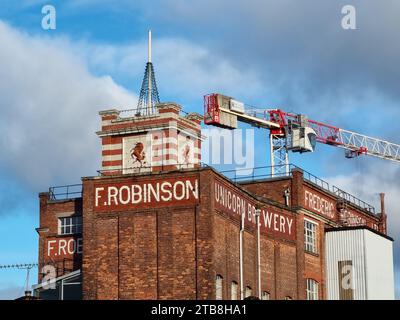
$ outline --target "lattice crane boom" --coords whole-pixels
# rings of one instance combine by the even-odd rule
[[[343,148],[352,152],[356,152],[356,155],[363,154],[369,155],[396,162],[400,162],[400,145],[396,144],[383,140],[371,137],[346,130],[340,129],[338,139],[341,143],[336,146]]]
[[[354,132],[346,130],[330,125],[325,124],[311,119],[307,119],[308,124],[316,133],[316,138],[317,142],[334,146],[347,150],[346,156],[350,158],[358,156],[363,154],[373,156],[392,161],[400,162],[400,145],[396,144],[380,139],[364,135]],[[291,113],[287,113],[281,110],[269,110],[270,120],[274,122],[279,123],[282,134],[284,134],[285,127],[288,125],[290,120],[295,121],[298,115]]]
[[[204,104],[205,112],[204,117],[205,123],[229,129],[236,129],[238,121],[244,122],[257,127],[265,128],[270,130],[270,143],[271,147],[270,151],[272,171],[272,175],[279,173],[274,171],[275,166],[279,168],[286,174],[288,169],[288,150],[301,152],[314,151],[314,144],[317,142],[345,149],[347,158],[353,158],[364,154],[396,162],[400,162],[400,145],[376,138],[367,136],[309,119],[303,115],[293,113],[289,113],[278,109],[258,110],[252,110],[246,109],[244,104],[229,97],[219,94],[209,94],[204,97]],[[307,138],[311,141],[306,142]]]

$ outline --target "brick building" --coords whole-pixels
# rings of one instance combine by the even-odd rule
[[[201,117],[193,112],[182,117],[180,107],[173,102],[157,105],[158,114],[147,116],[125,116],[118,110],[101,111],[102,128],[97,134],[102,140],[102,167],[98,176],[82,178],[82,185],[62,189],[52,188],[40,196],[39,259],[39,284],[34,288],[37,296],[49,295],[41,283],[52,274],[58,281],[53,298],[66,298],[68,274],[73,279],[75,294],[84,299],[240,299],[251,295],[266,299],[322,299],[335,298],[329,293],[328,282],[336,287],[338,270],[330,271],[327,264],[326,248],[333,246],[326,243],[326,233],[340,231],[344,233],[363,230],[392,244],[386,233],[386,218],[383,202],[379,213],[370,205],[294,166],[288,175],[272,178],[254,176],[237,181],[211,167],[201,165]],[[364,297],[357,291],[357,282],[352,288],[339,289],[339,297],[353,299]],[[359,267],[350,255],[335,263],[350,265],[357,271]],[[389,274],[393,265],[388,254]],[[363,282],[364,278],[356,276],[354,281]],[[375,257],[379,256],[379,248],[375,248]],[[390,276],[387,280],[390,292]]]

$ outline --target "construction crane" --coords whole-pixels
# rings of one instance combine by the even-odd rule
[[[346,158],[353,158],[362,155],[368,155],[400,163],[400,145],[383,140],[371,137],[346,130],[309,119],[305,115],[285,112],[279,109],[252,109],[246,108],[244,103],[225,95],[213,93],[204,96],[204,120],[205,124],[212,125],[228,129],[236,129],[238,121],[244,122],[256,127],[270,129],[270,150],[271,172],[272,176],[289,173],[289,158],[288,151],[297,152],[313,152],[317,142],[337,147],[344,149]]]

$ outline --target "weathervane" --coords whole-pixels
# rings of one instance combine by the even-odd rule
[[[160,102],[155,76],[154,70],[152,62],[152,47],[151,30],[149,30],[148,35],[148,61],[146,65],[145,72],[142,84],[139,98],[137,108],[137,116],[146,116],[151,115],[156,113],[155,105]]]

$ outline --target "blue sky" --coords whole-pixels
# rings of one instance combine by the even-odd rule
[[[332,1],[318,4],[310,0],[229,1],[193,0],[136,1],[80,0],[58,1],[27,0],[23,1],[0,0],[0,111],[0,145],[3,151],[0,160],[0,229],[3,239],[0,243],[0,264],[37,261],[37,257],[38,193],[53,185],[78,183],[81,176],[95,175],[100,166],[99,140],[94,133],[99,127],[97,111],[113,107],[125,109],[135,107],[146,61],[147,29],[153,30],[153,58],[161,101],[177,101],[187,110],[202,113],[203,95],[212,92],[223,92],[256,107],[275,107],[306,114],[311,118],[361,133],[399,142],[400,93],[399,89],[400,69],[398,62],[400,47],[398,39],[400,4],[395,0],[371,1]],[[343,151],[319,144],[318,152],[301,156],[291,155],[292,162],[376,205],[379,192],[386,192],[390,234],[396,239],[400,228],[398,191],[400,173],[398,165],[371,158],[348,160],[344,158]],[[1,270],[0,275],[0,298],[12,298],[18,295],[25,281],[25,272]],[[357,15],[357,30],[344,30],[341,26],[341,8],[347,4],[355,5]],[[256,165],[268,165],[267,132],[257,129],[256,138],[257,152]],[[55,5],[57,15],[57,30],[43,30],[41,8],[46,4]],[[399,245],[395,242],[396,270],[400,269]],[[397,296],[400,296],[400,278],[396,272]]]

